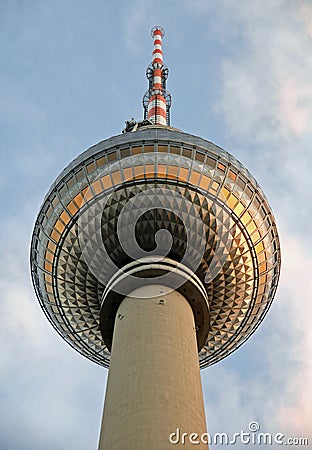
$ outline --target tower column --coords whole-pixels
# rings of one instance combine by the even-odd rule
[[[163,63],[162,40],[164,33],[163,27],[157,26],[151,30],[151,34],[154,40],[153,59],[152,63],[147,70],[147,76],[149,80],[149,90],[144,94],[143,103],[145,111],[145,116],[151,123],[159,125],[170,125],[169,111],[171,104],[171,99],[170,95],[166,90],[166,79],[168,75],[168,70]]]
[[[111,359],[108,377],[102,425],[98,450],[162,450],[178,448],[194,449],[190,439],[200,441],[200,436],[206,432],[205,416],[199,365],[196,332],[193,311],[187,299],[177,291],[168,292],[168,288],[156,284],[138,288],[124,298],[117,311],[114,328]],[[207,444],[200,443],[194,448],[207,449]]]

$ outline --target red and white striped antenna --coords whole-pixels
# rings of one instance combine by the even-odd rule
[[[143,99],[144,115],[144,120],[148,119],[152,123],[156,125],[170,125],[170,118],[171,96],[166,89],[166,82],[169,72],[167,67],[163,63],[162,40],[164,36],[164,29],[160,26],[156,26],[151,29],[151,34],[154,40],[153,59],[152,63],[148,67],[146,71],[146,75],[149,81],[149,88],[144,95]]]

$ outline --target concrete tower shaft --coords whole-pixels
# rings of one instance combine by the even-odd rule
[[[209,308],[207,294],[199,278],[186,267],[168,258],[160,258],[155,256],[132,262],[125,266],[114,275],[104,291],[100,319],[100,325],[104,342],[111,351],[111,359],[104,408],[99,450],[171,450],[173,443],[168,438],[178,430],[190,436],[194,433],[202,436],[206,431],[204,406],[197,354],[206,341],[209,331]],[[178,448],[189,448],[183,442],[179,442]],[[201,441],[199,448],[208,448]],[[128,292],[124,297],[120,292]],[[162,286],[161,279],[167,284]]]
[[[201,435],[206,432],[206,425],[200,373],[197,354],[197,344],[194,317],[191,306],[184,296],[175,291],[168,292],[167,286],[152,285],[134,290],[121,303],[116,314],[111,361],[108,378],[100,439],[99,450],[172,450],[172,448],[192,448],[193,446],[179,444],[173,446],[168,437],[178,429],[190,436],[193,432]],[[207,449],[207,445],[201,444],[195,448]]]

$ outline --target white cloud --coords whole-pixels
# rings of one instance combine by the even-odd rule
[[[311,42],[307,37],[305,27],[299,12],[310,7],[307,2],[301,2],[301,8],[296,8],[293,3],[285,0],[280,2],[250,2],[248,8],[244,8],[245,2],[236,2],[235,15],[232,9],[233,3],[227,9],[225,1],[223,14],[233,14],[233,22],[227,25],[239,28],[244,43],[243,47],[233,48],[232,54],[226,57],[223,64],[223,79],[224,89],[219,107],[227,122],[228,127],[245,136],[255,136],[260,140],[264,139],[268,142],[272,134],[281,133],[285,136],[309,132],[308,124],[312,122],[312,88],[311,73],[312,69]]]
[[[307,98],[312,98],[312,86],[302,86],[293,79],[282,80],[279,91],[279,115],[284,129],[299,135],[309,130],[309,119],[311,119],[309,112],[308,105],[305,105]]]
[[[311,38],[312,36],[312,4],[306,1],[301,1],[299,5],[299,11],[300,17],[305,26],[305,29],[307,33]]]
[[[227,40],[228,47],[223,56],[221,96],[217,101],[216,109],[225,123],[227,132],[244,157],[249,161],[252,170],[275,207],[277,214],[282,246],[282,274],[276,299],[264,323],[252,338],[252,344],[247,343],[228,361],[203,373],[206,396],[207,419],[213,431],[223,431],[218,424],[229,424],[229,429],[234,432],[248,426],[249,421],[258,419],[262,431],[283,432],[289,436],[311,436],[312,409],[310,400],[312,395],[312,366],[309,355],[312,351],[312,334],[310,324],[312,312],[312,288],[309,280],[312,269],[312,259],[310,255],[311,180],[312,154],[311,150],[312,130],[312,66],[310,30],[312,13],[311,5],[308,1],[292,2],[283,0],[275,2],[265,1],[244,2],[240,1],[222,1],[218,10],[213,10],[216,18],[215,26],[219,31],[221,41]],[[207,3],[195,2],[202,14],[209,14]],[[240,356],[247,365],[242,369],[239,362]],[[211,405],[209,395],[214,399]]]
[[[124,37],[125,43],[130,50],[134,52],[137,52],[142,49],[142,44],[141,33],[143,30],[146,35],[146,28],[154,25],[149,25],[150,21],[153,17],[153,10],[155,6],[153,3],[145,0],[137,0],[135,4],[130,5],[129,12],[125,17],[124,32]]]
[[[252,342],[247,343],[233,355],[237,364],[232,363],[230,358],[214,367],[209,368],[202,373],[208,430],[211,435],[217,432],[226,432],[231,435],[242,430],[249,432],[248,426],[251,421],[257,421],[261,432],[282,433],[287,437],[308,437],[312,443],[311,423],[312,419],[312,408],[310,400],[312,396],[312,364],[310,356],[312,352],[312,330],[310,326],[310,319],[312,315],[312,286],[307,285],[306,281],[310,276],[312,268],[312,258],[301,239],[283,234],[282,238],[287,244],[283,253],[283,270],[277,297],[263,325],[251,338]],[[277,444],[270,447],[279,448]]]
[[[310,281],[312,265],[310,253],[311,178],[312,68],[311,48],[312,7],[310,1],[270,0],[221,0],[217,2],[191,0],[183,2],[161,2],[163,16],[170,25],[167,36],[181,35],[181,42],[175,41],[178,54],[184,54],[183,32],[191,44],[199,64],[190,71],[194,74],[207,70],[207,58],[198,52],[196,40],[206,36],[212,39],[222,62],[218,104],[218,111],[223,124],[218,133],[232,141],[247,161],[276,209],[281,232],[283,268],[277,297],[264,323],[247,343],[224,362],[203,372],[207,419],[210,431],[238,431],[252,420],[258,420],[263,431],[286,431],[294,435],[304,435],[311,430],[311,350],[312,337],[310,324],[312,291]],[[67,120],[61,131],[48,102],[36,104],[24,81],[31,73],[20,74],[17,60],[15,69],[21,84],[17,86],[3,76],[2,96],[8,108],[6,114],[7,126],[16,126],[4,144],[12,153],[3,153],[5,162],[10,157],[10,169],[14,167],[15,186],[9,168],[3,185],[18,194],[14,200],[10,197],[15,216],[10,218],[5,210],[2,223],[0,329],[2,338],[0,371],[2,411],[0,447],[24,450],[41,448],[55,450],[64,448],[65,442],[74,442],[77,449],[95,448],[99,428],[106,371],[96,367],[69,348],[56,334],[41,312],[30,283],[28,263],[28,247],[35,207],[44,185],[37,183],[44,178],[53,179],[57,162],[67,164],[69,156],[60,154],[68,143],[81,149],[79,132],[74,138],[74,131],[64,139]],[[160,12],[154,10],[155,3],[139,0],[130,4],[122,1],[124,32],[109,30],[111,38],[123,40],[115,51],[126,43],[128,50],[138,52],[145,46],[151,49],[149,28],[158,22]],[[101,55],[104,61],[97,83],[107,90],[111,83],[107,75],[107,62],[117,58],[110,50],[109,39],[103,53],[102,40],[92,56]],[[13,43],[9,32],[6,33],[7,55],[27,50],[20,41]],[[57,51],[54,40],[48,40],[51,65],[58,71]],[[60,16],[58,45],[64,38],[68,23]],[[199,101],[193,116],[205,115],[209,106]],[[46,52],[38,39],[38,51],[33,54],[34,62],[40,54],[45,62]],[[38,16],[43,31],[50,16],[49,7],[45,16]],[[104,106],[100,108],[104,124],[112,110]],[[21,135],[21,122],[23,141],[16,144],[13,134]],[[119,10],[113,6],[108,17],[112,19]],[[69,53],[75,46],[75,39],[70,38]],[[123,58],[120,54],[120,71],[125,70]],[[76,102],[84,109],[84,97]],[[129,89],[128,80],[125,76],[125,92]],[[107,5],[98,11],[105,15]],[[72,4],[74,17],[78,8]],[[87,121],[81,128],[92,126]],[[81,73],[75,82],[80,85]],[[57,100],[63,108],[61,95]],[[303,222],[307,231],[303,235]],[[50,97],[51,106],[56,100]],[[54,28],[53,20],[48,29]],[[40,139],[33,139],[38,132]]]
[[[0,345],[1,349],[0,370],[0,394],[2,406],[0,426],[0,447],[4,449],[23,450],[44,448],[48,450],[63,449],[70,441],[75,449],[85,450],[89,446],[96,448],[97,443],[105,384],[107,374],[105,370],[92,364],[73,350],[58,337],[41,310],[32,287],[29,272],[29,243],[32,225],[27,218],[29,214],[21,210],[13,217],[7,218],[2,230],[0,271],[1,275],[0,328]],[[86,423],[85,429],[78,432],[81,423]],[[88,390],[91,383],[92,389]]]
[[[286,245],[284,251],[284,265],[281,282],[282,290],[282,296],[276,319],[282,321],[282,326],[278,326],[284,333],[276,343],[284,352],[283,356],[287,362],[282,365],[285,371],[281,370],[281,376],[287,380],[286,402],[276,413],[275,420],[277,424],[283,424],[286,429],[298,435],[311,432],[312,408],[310,400],[312,396],[312,361],[308,355],[312,355],[312,329],[310,325],[310,319],[312,315],[312,286],[309,282],[312,269],[312,256],[306,249],[304,240],[300,241],[291,236],[285,236]],[[273,360],[270,364],[272,369],[278,374],[277,362]],[[291,376],[287,378],[290,371]]]

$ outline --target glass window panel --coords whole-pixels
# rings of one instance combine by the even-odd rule
[[[249,212],[247,211],[246,211],[241,218],[242,223],[246,226],[249,222],[251,220],[251,216]]]
[[[59,202],[59,200],[57,196],[55,196],[52,201],[52,205],[54,209],[58,204]]]
[[[61,233],[62,233],[65,227],[63,223],[59,220],[57,220],[57,221],[54,226],[55,226],[56,229]]]
[[[50,237],[51,235],[51,237],[54,241],[58,242],[60,238],[60,234],[55,230],[53,228],[53,232],[52,230]]]
[[[203,175],[200,182],[200,186],[202,189],[207,190],[211,180],[209,177]]]
[[[196,151],[195,159],[200,162],[204,162],[205,158],[205,154],[202,153],[198,151]]]
[[[215,181],[213,181],[212,185],[212,189],[215,190],[217,190],[220,184],[221,183],[219,183]]]
[[[45,225],[46,225],[48,221],[46,217],[44,216],[42,216],[40,222],[40,223],[43,229],[44,227],[45,229]]]
[[[105,189],[107,189],[112,186],[112,182],[110,176],[108,175],[106,175],[101,178],[101,180],[103,185]]]
[[[91,163],[87,165],[86,170],[87,168],[87,173],[89,174],[95,171],[96,168],[95,163],[94,161],[92,162]]]
[[[75,205],[73,201],[71,201],[67,206],[67,208],[71,215],[74,215],[77,211],[78,210],[76,205]]]
[[[253,221],[247,225],[247,230],[249,234],[252,234],[256,229],[257,228],[255,222]]]
[[[78,193],[74,198],[74,200],[76,204],[78,207],[79,208],[80,208],[83,202],[83,198],[81,193]]]
[[[182,153],[182,155],[186,157],[191,158],[192,152],[190,149],[187,149],[183,148]]]
[[[167,165],[163,164],[159,164],[157,170],[159,178],[160,177],[166,177],[167,169]]]
[[[190,183],[191,183],[197,186],[198,186],[200,177],[201,175],[200,173],[193,171],[191,172]]]
[[[219,194],[219,198],[225,201],[227,200],[230,195],[230,193],[229,189],[224,186],[223,186]]]
[[[263,249],[264,251],[264,247],[263,242],[261,242],[255,246],[255,249],[256,253],[260,253]]]
[[[253,206],[257,211],[260,207],[261,203],[258,197],[256,195],[253,201]]]
[[[53,293],[53,289],[51,285],[47,284],[45,284],[45,287],[46,291],[52,294]]]
[[[178,177],[179,167],[175,166],[169,166],[168,169],[168,173],[170,176],[171,174],[173,178],[177,178]]]
[[[62,200],[64,200],[64,197],[65,199],[68,193],[68,190],[66,185],[65,185],[60,189],[59,194]]]
[[[258,261],[259,265],[260,264],[266,260],[266,254],[267,253],[263,252],[257,255]]]
[[[240,201],[237,206],[236,206],[234,210],[235,214],[239,215],[238,216],[243,212],[245,208],[243,204]]]
[[[267,214],[266,211],[264,207],[261,207],[260,212],[260,216],[261,214],[262,219],[266,219],[265,218]]]
[[[143,150],[141,146],[137,147],[132,147],[132,154],[134,155],[139,154],[143,152]]]
[[[171,153],[175,154],[180,155],[180,147],[172,146],[170,146],[170,153]]]
[[[250,237],[251,237],[253,243],[255,243],[260,240],[261,236],[258,230],[257,230],[253,232]]]
[[[267,270],[267,266],[266,262],[263,262],[259,267],[259,272],[260,274],[266,271]]]
[[[155,175],[155,173],[154,164],[146,164],[145,167],[145,173],[147,177],[154,177]]]
[[[213,168],[214,168],[216,164],[216,160],[208,156],[207,155],[205,164]]]
[[[81,170],[79,170],[76,174],[76,178],[78,182],[80,182],[84,180],[84,173],[82,168]]]
[[[52,272],[52,264],[46,261],[44,263],[44,269],[49,272]]]
[[[102,157],[96,160],[96,164],[98,168],[99,166],[99,168],[105,165],[106,164],[106,160],[104,156],[102,156]]]
[[[248,185],[246,188],[246,192],[247,196],[251,198],[253,194],[253,189]]]
[[[54,258],[54,254],[51,253],[47,250],[45,253],[45,259],[48,261],[52,263]]]
[[[180,176],[179,176],[181,180],[187,181],[188,179],[189,173],[189,169],[181,167],[180,170]]]
[[[231,170],[229,170],[228,175],[228,176],[232,181],[236,181],[237,175],[236,173]]]
[[[121,157],[122,158],[130,156],[130,150],[131,149],[128,148],[124,149],[120,151]]]
[[[245,188],[246,184],[245,180],[240,177],[239,177],[237,181],[237,185],[243,190]]]
[[[55,300],[54,295],[50,294],[48,294],[48,299],[50,302],[55,304]],[[48,307],[49,305],[49,309],[51,305],[49,303]]]
[[[84,199],[84,202],[86,202],[92,199],[94,195],[92,191],[91,187],[89,187],[85,188],[82,192],[83,192]]]
[[[52,206],[49,206],[49,208],[47,210],[45,214],[46,214],[46,215],[48,219],[51,215],[53,210]]]
[[[113,182],[115,185],[121,183],[122,181],[121,175],[120,171],[116,171],[111,174],[112,176]]]
[[[124,177],[125,181],[129,180],[133,178],[133,175],[132,168],[130,167],[126,168],[123,169]]]
[[[53,252],[55,252],[56,248],[55,242],[54,244],[53,242],[49,240],[47,244],[47,247]]]
[[[92,183],[92,187],[96,195],[97,195],[103,191],[102,186],[100,182],[100,180],[97,180]]]
[[[144,167],[142,166],[135,166],[134,169],[134,173],[135,177],[143,177],[144,175]]]
[[[117,157],[116,152],[113,152],[107,155],[108,159],[109,162],[114,161],[118,158]]]
[[[55,315],[56,313],[57,317],[61,316],[59,315],[59,311],[57,307],[53,305],[51,305],[51,308]]]
[[[70,221],[70,218],[66,211],[63,211],[60,216],[61,220],[66,224]]]
[[[46,273],[44,273],[44,278],[46,282],[52,284],[52,276]]]
[[[238,201],[238,198],[233,194],[232,193],[229,197],[227,202],[228,202],[229,207],[233,210],[236,205]]]

